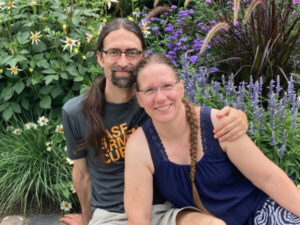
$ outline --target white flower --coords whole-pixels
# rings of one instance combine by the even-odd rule
[[[105,0],[107,1],[108,9],[112,8],[111,7],[111,2],[112,2],[118,3],[118,0]]]
[[[66,201],[62,201],[60,207],[61,205],[61,209],[64,211],[70,211],[70,210],[72,207],[71,203],[70,203]]]
[[[89,44],[91,40],[92,40],[93,36],[92,34],[86,33],[86,39]]]
[[[70,189],[70,190],[73,194],[77,192],[76,191],[75,188],[73,184],[71,184]]]
[[[41,127],[42,126],[49,124],[48,123],[48,119],[44,116],[40,117],[39,116],[38,123]]]
[[[77,41],[79,40],[73,40],[67,37],[66,36],[66,40],[60,40],[66,44],[63,49],[64,51],[68,46],[70,49],[70,54],[72,51],[73,46],[75,46]]]
[[[11,68],[7,68],[7,70],[10,70],[12,74],[17,75],[18,73],[18,71],[22,71],[20,68],[19,70],[17,66],[12,66]]]
[[[31,32],[31,33],[32,44],[36,43],[34,44],[39,44],[37,43],[41,40],[39,38],[43,36],[39,34],[41,33],[36,31],[35,33]]]
[[[67,146],[65,146],[64,149],[65,152],[67,152]]]
[[[5,4],[4,2],[0,2],[0,12],[5,9],[5,7],[1,7],[2,5],[6,5]]]
[[[65,132],[64,131],[63,126],[61,123],[59,126],[58,124],[55,131],[61,133]]]
[[[1,9],[3,10],[6,9],[8,9],[8,10],[12,8],[16,8],[16,7],[13,3],[13,1],[9,1],[6,3],[1,2],[0,5],[0,6],[3,5],[7,5]]]
[[[28,130],[33,128],[34,129],[38,128],[37,127],[37,124],[30,122],[29,122],[25,124],[25,129]]]
[[[46,147],[47,147],[46,150],[50,152],[52,148],[53,142],[51,141],[49,141],[45,143]]]
[[[299,95],[297,99],[298,101],[299,103],[300,101],[300,97]]]
[[[17,128],[13,130],[12,133],[17,134],[15,135],[20,135],[22,131],[21,129]]]
[[[5,129],[8,131],[13,131],[15,128],[13,126],[9,126]]]
[[[141,29],[145,37],[147,37],[151,32],[149,30],[148,23],[143,21],[142,20],[142,24]]]
[[[30,3],[31,6],[33,6],[37,5],[37,2],[33,0],[31,0]]]
[[[69,165],[73,165],[74,163],[74,161],[67,157],[66,156],[66,160]]]

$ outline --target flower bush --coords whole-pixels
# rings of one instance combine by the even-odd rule
[[[249,129],[248,134],[258,146],[267,156],[284,170],[287,174],[291,176],[296,184],[300,184],[300,119],[299,115],[300,107],[300,98],[297,94],[294,88],[294,80],[292,75],[290,78],[286,92],[281,88],[279,75],[276,80],[271,80],[268,86],[269,92],[267,96],[263,95],[262,88],[264,84],[262,79],[254,82],[251,76],[250,83],[242,82],[238,85],[234,84],[233,73],[229,79],[225,79],[223,74],[221,82],[209,79],[209,75],[205,67],[201,67],[197,69],[193,69],[187,57],[182,57],[183,68],[181,72],[185,85],[185,90],[188,97],[192,102],[201,105],[206,105],[220,109],[225,106],[231,106],[245,111],[248,117],[249,123]],[[268,105],[263,106],[267,99]]]
[[[65,148],[65,142],[62,125],[43,116],[41,116],[36,123],[32,122],[22,123],[18,121],[12,126],[7,127],[5,131],[0,133],[0,203],[0,214],[8,212],[17,205],[26,213],[29,209],[28,208],[33,207],[39,211],[43,209],[43,201],[50,202],[54,206],[58,206],[60,202],[64,202],[64,206],[68,205],[67,209],[71,209],[69,203],[78,204],[77,196],[75,194],[71,176],[72,161],[66,157]]]
[[[96,38],[104,21],[108,18],[106,8],[108,2],[98,1],[87,2],[77,1],[77,4],[72,1],[63,0],[51,1],[40,0],[38,1],[19,0],[14,1],[0,0],[0,7],[0,110],[3,120],[8,121],[13,115],[28,112],[34,116],[38,116],[51,111],[51,116],[56,117],[60,112],[60,108],[65,101],[73,96],[85,91],[90,84],[101,71],[97,64],[94,54],[94,49]]]

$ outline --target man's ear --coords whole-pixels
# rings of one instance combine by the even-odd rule
[[[97,61],[99,65],[103,68],[104,66],[103,57],[101,56],[103,56],[101,52],[97,50],[97,54],[96,52],[97,56]]]

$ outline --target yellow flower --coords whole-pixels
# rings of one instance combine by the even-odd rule
[[[0,69],[0,74],[4,73],[3,72],[3,69]]]
[[[83,60],[86,60],[87,58],[84,54],[82,57]]]
[[[60,40],[66,44],[63,49],[64,51],[68,46],[70,49],[70,54],[72,51],[72,47],[76,45],[76,42],[79,40],[73,40],[67,37],[66,36],[66,40]]]
[[[74,48],[74,50],[73,50],[76,55],[79,51],[78,48]]]
[[[11,74],[17,75],[18,73],[18,71],[22,71],[20,68],[19,70],[17,66],[14,66],[10,68],[6,68],[11,71]]]
[[[34,44],[39,44],[37,43],[41,40],[39,38],[43,36],[39,34],[41,33],[36,31],[35,33],[31,32],[31,33],[32,44],[36,43]]]
[[[66,24],[62,24],[62,28],[65,30],[67,27],[67,25]]]
[[[46,17],[44,17],[42,18],[43,22],[45,22],[49,19]]]
[[[33,68],[30,67],[29,70],[29,72],[33,73],[31,72],[33,72]]]
[[[133,21],[133,18],[130,16],[128,16],[127,19],[131,21]]]

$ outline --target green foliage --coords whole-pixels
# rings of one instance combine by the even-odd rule
[[[5,1],[0,16],[0,112],[6,122],[14,115],[23,112],[29,112],[37,116],[50,111],[52,108],[52,114],[55,118],[59,114],[61,105],[67,100],[73,96],[85,91],[101,70],[97,64],[94,52],[94,48],[99,28],[105,15],[106,3],[100,1],[99,3],[92,2],[75,4],[71,1],[24,1]],[[86,39],[86,34],[90,34],[90,40]]]
[[[26,213],[30,207],[34,207],[37,211],[42,211],[43,201],[56,206],[65,199],[73,203],[77,202],[76,196],[70,189],[72,185],[70,161],[67,161],[65,150],[65,143],[62,126],[54,121],[47,122],[47,118],[41,117],[39,120],[39,125],[34,123],[28,123],[24,124],[20,120],[14,124],[14,127],[10,126],[0,134],[0,214],[9,212],[13,207],[18,206]]]

